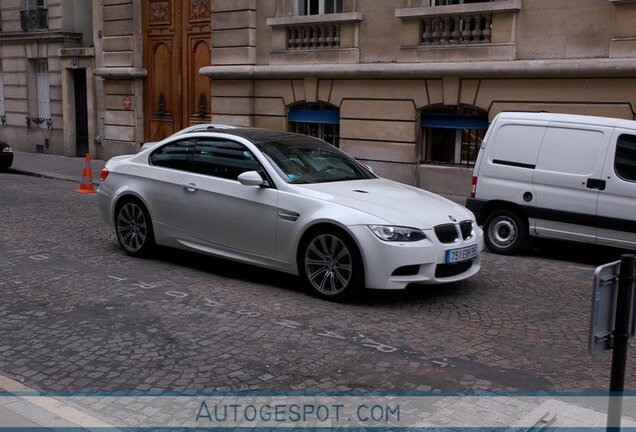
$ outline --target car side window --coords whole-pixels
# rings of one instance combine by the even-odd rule
[[[623,179],[629,181],[636,182],[636,135],[623,134],[619,136],[617,143],[615,163],[615,170],[618,176]]]
[[[240,143],[221,139],[199,139],[195,147],[193,159],[193,165],[191,171],[201,174],[213,176],[233,180],[237,180],[238,176],[243,173],[249,171],[261,171],[261,167],[253,153]]]
[[[161,147],[151,154],[150,161],[152,165],[187,171],[191,170],[192,161],[195,145],[194,140],[181,140]]]

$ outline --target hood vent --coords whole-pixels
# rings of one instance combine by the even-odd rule
[[[353,190],[353,192],[365,194],[366,194],[370,193],[368,191],[360,190]]]

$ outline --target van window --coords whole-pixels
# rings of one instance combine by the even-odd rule
[[[554,172],[562,172],[570,174],[586,175],[592,174],[597,163],[603,142],[603,133],[599,131],[585,130],[556,127],[548,127],[544,139],[539,159],[537,163],[537,169]]]
[[[625,180],[632,181],[636,181],[636,136],[624,134],[618,138],[615,162],[615,170],[618,176]]]
[[[499,164],[518,166],[529,168],[534,168],[537,162],[538,155],[542,139],[545,132],[545,127],[541,126],[511,124],[502,126],[497,133],[492,143],[496,143],[492,151],[492,162]]]

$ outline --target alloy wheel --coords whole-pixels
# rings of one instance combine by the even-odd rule
[[[142,250],[147,243],[148,235],[148,222],[145,214],[142,208],[137,203],[130,202],[123,205],[118,212],[117,221],[117,232],[118,238],[123,248],[130,253],[136,253]]]
[[[352,253],[344,242],[339,238],[332,234],[323,234],[314,238],[307,246],[304,259],[305,272],[308,280],[313,288],[319,293],[326,296],[335,296],[346,290],[349,286],[353,277],[353,260]]]

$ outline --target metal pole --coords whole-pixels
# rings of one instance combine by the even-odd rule
[[[630,313],[633,302],[634,292],[634,286],[636,267],[636,256],[629,254],[621,257],[614,337],[610,386],[610,398],[608,410],[607,427],[607,431],[619,431],[621,423],[624,387],[627,353],[630,325]]]

